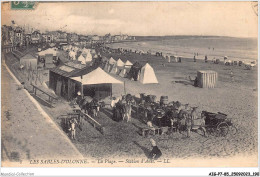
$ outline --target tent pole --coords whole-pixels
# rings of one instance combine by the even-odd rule
[[[126,96],[126,91],[125,82],[124,80],[124,93]]]

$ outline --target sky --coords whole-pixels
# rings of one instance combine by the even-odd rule
[[[26,24],[45,32],[47,30],[62,30],[68,32],[74,32],[85,35],[104,35],[108,33],[115,34],[125,34],[137,36],[153,36],[176,35],[209,35],[222,36],[245,37],[257,37],[258,29],[257,22],[258,18],[254,11],[250,2],[47,2],[40,2],[35,10],[31,11],[24,11],[10,10],[10,5],[6,4],[2,4],[1,19],[3,25],[10,25],[12,19],[17,24],[22,26]]]

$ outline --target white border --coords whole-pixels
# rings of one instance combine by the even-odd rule
[[[12,173],[12,176],[17,176],[21,175],[21,172],[26,173],[34,173],[34,176],[207,176],[211,172],[259,172],[259,163],[260,165],[259,150],[258,152],[258,168],[178,168],[174,167],[170,168],[11,168],[1,167],[1,173]],[[259,44],[260,40],[259,39],[259,35],[260,33],[258,29],[258,61],[259,59],[259,51],[260,53]],[[259,72],[259,64],[258,67],[258,89],[260,85]],[[224,1],[245,1],[243,0],[221,0]],[[259,133],[258,131],[258,150],[259,148]],[[137,1],[135,0],[120,0],[123,1]],[[202,1],[216,1],[214,0],[199,0]],[[258,119],[258,127],[260,127],[260,123]],[[260,22],[258,17],[258,28]],[[258,99],[258,105],[260,105],[260,101]],[[114,0],[105,0],[108,1],[116,1]],[[258,118],[260,114],[258,110]],[[104,1],[102,0],[94,0],[97,1]],[[60,1],[58,0],[51,0],[54,1]],[[84,0],[87,1],[92,1],[90,0]],[[148,0],[142,0],[145,1],[150,1]],[[44,0],[37,0],[42,1]],[[170,0],[163,0],[168,1]],[[194,1],[196,0],[189,0]],[[246,0],[251,1],[253,0]],[[258,13],[259,15],[259,8]],[[178,1],[184,1],[180,0]]]

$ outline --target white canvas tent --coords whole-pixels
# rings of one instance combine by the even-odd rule
[[[117,66],[120,67],[124,67],[124,62],[119,58],[116,63]]]
[[[131,68],[131,67],[133,64],[128,60],[127,60],[124,65],[125,65],[126,68]]]
[[[92,55],[89,53],[87,53],[85,58],[86,60],[86,62],[91,62],[92,60]]]
[[[83,96],[87,96],[94,97],[98,99],[103,99],[109,96],[112,96],[112,84],[123,84],[122,82],[114,78],[108,74],[99,67],[91,72],[82,76],[75,77],[71,77],[71,79],[80,83],[81,87],[81,94],[83,91]]]
[[[115,73],[116,74],[118,74],[119,75],[124,68],[124,63],[120,58],[117,60],[116,67],[117,67]]]
[[[111,76],[104,71],[99,67],[98,68],[87,74],[82,76],[82,78],[81,80],[81,76],[75,77],[71,77],[71,79],[75,80],[83,84],[83,85],[100,84],[122,84],[124,83],[120,81]]]
[[[78,61],[82,62],[80,63],[82,64],[86,64],[86,60],[84,56],[82,54],[78,57]]]
[[[109,60],[109,64],[115,64],[117,62],[111,57]]]
[[[153,68],[152,68],[147,62],[146,65],[141,68],[141,71],[139,81],[143,84],[158,83],[158,81],[154,72]]]

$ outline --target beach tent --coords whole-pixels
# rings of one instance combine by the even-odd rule
[[[57,56],[57,51],[56,50],[52,48],[49,48],[47,49],[37,53],[39,56],[45,56],[47,54],[52,54],[53,56]]]
[[[116,63],[117,66],[120,67],[124,67],[124,62],[119,58]]]
[[[98,68],[89,73],[86,74],[82,76],[75,77],[71,77],[71,79],[78,82],[83,88],[83,95],[86,96],[90,96],[99,99],[105,98],[109,96],[112,96],[112,84],[123,84],[122,82],[116,79],[108,74],[103,70],[99,67]]]
[[[118,68],[116,64],[112,65],[110,65],[110,73],[115,74],[117,74],[118,70]],[[112,69],[111,70],[111,68],[112,68]]]
[[[78,57],[78,61],[82,62],[80,63],[82,64],[86,64],[86,60],[84,56],[82,54]]]
[[[76,60],[76,53],[75,52],[71,50],[69,53],[69,55],[70,59],[75,60]]]
[[[139,77],[139,81],[143,84],[156,83],[158,83],[158,81],[154,72],[153,68],[147,63],[146,64],[146,65],[142,67],[141,72]]]
[[[27,69],[37,70],[37,58],[34,57],[30,54],[26,54],[26,55],[20,58],[20,65],[22,65]]]
[[[128,59],[125,63],[125,68],[131,68],[132,64],[133,65]]]
[[[90,49],[84,48],[82,51],[83,55],[84,54],[90,53]]]
[[[87,53],[85,58],[86,60],[86,62],[91,62],[92,60],[92,55],[89,53]]]
[[[98,58],[98,55],[96,53],[93,58]]]
[[[119,76],[123,77],[127,77],[130,70],[130,68],[128,67],[123,67],[125,68],[121,70],[119,74]]]
[[[109,64],[115,64],[117,62],[111,57],[109,60]]]
[[[116,74],[120,74],[120,73],[124,68],[124,63],[120,58],[118,59],[116,64],[117,68]]]
[[[109,83],[116,84],[123,84],[122,82],[116,79],[108,74],[99,67],[98,68],[89,73],[82,76],[82,78],[81,80],[81,76],[75,77],[70,78],[74,80],[75,80],[83,84],[84,85],[101,84]]]

